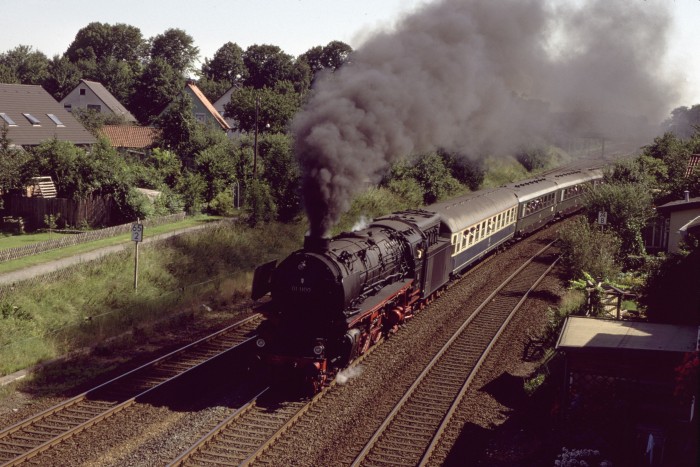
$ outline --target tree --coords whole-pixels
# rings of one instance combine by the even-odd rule
[[[482,160],[476,160],[464,155],[453,152],[449,152],[444,150],[439,150],[438,153],[454,178],[462,184],[466,185],[472,191],[478,190],[483,182],[485,175],[484,165]]]
[[[560,231],[560,243],[562,264],[569,278],[583,278],[586,272],[597,280],[611,280],[620,272],[617,263],[619,257],[621,241],[617,235],[611,230],[603,231],[590,223],[584,218],[579,218],[564,226]]]
[[[541,147],[521,147],[516,153],[516,160],[529,172],[545,169],[550,162],[550,158],[545,149]]]
[[[264,171],[263,176],[270,188],[270,193],[277,208],[278,219],[283,222],[290,221],[301,212],[300,177],[299,166],[293,152],[291,139],[287,134],[278,133],[265,135],[259,143],[260,158],[264,161]]]
[[[345,63],[349,58],[353,50],[348,44],[340,41],[333,41],[324,46],[316,46],[308,50],[299,57],[309,65],[311,70],[314,75],[320,71],[325,70],[333,72]]]
[[[41,85],[48,77],[48,70],[49,60],[44,54],[38,51],[33,51],[31,46],[21,45],[13,49],[0,55],[0,65],[6,70],[2,73],[6,75],[2,82],[6,82],[33,85]]]
[[[235,43],[228,42],[217,50],[211,60],[205,59],[201,72],[202,76],[208,79],[220,82],[227,82],[231,85],[241,79],[245,79],[247,74],[247,70],[243,60],[243,49]]]
[[[106,23],[93,22],[78,31],[74,40],[69,46],[64,56],[74,63],[82,61],[92,61],[98,63],[111,59],[128,63],[133,71],[137,71],[141,63],[146,57],[148,53],[147,44],[138,28],[121,23],[110,25]]]
[[[696,131],[691,138],[684,140],[669,131],[662,136],[655,138],[653,144],[643,147],[643,155],[647,158],[662,162],[655,167],[658,177],[660,192],[656,199],[657,203],[663,204],[665,202],[674,201],[682,198],[686,189],[694,196],[700,195],[700,188],[697,175],[693,177],[686,177],[686,172],[691,154],[700,152],[700,131]]]
[[[48,76],[44,81],[43,86],[56,100],[60,101],[72,91],[79,83],[82,76],[78,66],[65,57],[60,57],[56,55],[49,61],[48,70]]]
[[[353,50],[349,45],[341,41],[330,41],[323,49],[321,53],[320,60],[323,68],[335,71],[348,61]]]
[[[243,55],[243,61],[248,71],[248,75],[244,81],[244,85],[259,89],[266,87],[273,88],[281,81],[293,81],[292,73],[294,62],[292,56],[285,53],[277,46],[267,44],[259,45],[255,44],[248,47]]]
[[[644,252],[644,244],[641,232],[654,214],[651,195],[645,184],[625,183],[605,183],[588,192],[585,201],[585,208],[588,218],[591,222],[597,218],[599,212],[603,211],[607,213],[607,228],[611,229],[621,238],[621,255],[626,258],[642,256]]]
[[[128,63],[114,58],[108,58],[99,62],[97,67],[89,76],[85,74],[84,78],[88,79],[92,79],[103,84],[108,91],[120,102],[129,102],[134,88],[135,76],[133,69]]]
[[[17,149],[11,146],[11,142],[8,137],[9,127],[4,123],[0,130],[0,193],[5,193],[10,190],[19,188],[23,185],[24,179],[23,175],[24,171],[23,166],[27,162],[28,156],[26,152],[20,149]]]
[[[261,223],[265,223],[273,221],[276,216],[276,206],[270,191],[270,187],[265,181],[258,178],[253,180],[247,192],[247,198],[248,224],[253,227]]]
[[[427,204],[433,203],[445,197],[456,193],[460,188],[459,183],[449,172],[443,161],[437,153],[430,153],[430,154],[420,157],[415,166],[413,173],[416,180],[423,187],[424,193],[424,202]]]
[[[201,175],[206,185],[203,195],[204,202],[211,202],[219,193],[228,191],[235,179],[235,162],[233,156],[233,148],[229,140],[225,140],[218,144],[206,148],[196,154],[194,158],[194,171]]]
[[[254,89],[250,87],[237,88],[232,94],[230,102],[225,105],[225,116],[234,119],[238,122],[238,129],[254,134],[257,123],[258,133],[278,133],[286,131],[289,122],[301,105],[299,94],[295,92],[290,82],[280,82],[273,88]]]
[[[155,121],[164,108],[181,93],[185,85],[185,79],[162,58],[156,58],[147,65],[143,73],[135,82],[135,91],[131,100],[131,109],[139,121],[151,123]]]
[[[174,71],[178,73],[183,77],[193,70],[193,65],[199,54],[199,49],[195,47],[193,38],[181,29],[172,28],[167,30],[162,34],[155,36],[152,41],[151,52],[151,60],[162,59],[171,66]]]
[[[691,138],[696,132],[700,130],[700,104],[696,104],[689,108],[685,106],[678,107],[671,112],[671,116],[664,124],[664,125],[668,132],[672,132],[679,138]]]

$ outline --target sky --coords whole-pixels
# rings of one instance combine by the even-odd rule
[[[182,29],[192,37],[200,52],[200,61],[211,57],[226,42],[235,42],[244,49],[253,44],[271,44],[279,46],[284,52],[296,56],[315,46],[339,40],[357,49],[374,30],[391,28],[393,22],[431,0],[203,0],[195,2],[188,0],[95,0],[88,2],[81,0],[28,0],[16,1],[4,0],[0,17],[0,54],[21,45],[28,45],[50,57],[64,53],[79,30],[94,21],[111,24],[122,23],[137,27],[145,38],[153,37],[170,28]],[[671,10],[674,21],[674,29],[667,61],[660,66],[660,72],[676,74],[683,88],[674,106],[700,104],[700,0],[609,0],[611,1],[661,3]],[[559,0],[582,2],[586,0]]]

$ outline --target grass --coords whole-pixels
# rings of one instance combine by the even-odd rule
[[[6,273],[43,263],[92,251],[100,248],[124,244],[131,242],[131,233],[121,235],[53,250],[39,254],[1,263],[0,264],[0,273]],[[205,225],[221,218],[201,215],[188,217],[181,221],[154,227],[149,227],[144,230],[144,239],[160,234],[171,232],[191,227]],[[0,250],[20,246],[19,241],[23,242],[22,246],[47,240],[46,233],[39,234],[27,234],[0,238]],[[51,238],[55,238],[60,234],[53,233]]]
[[[213,308],[225,307],[249,293],[254,267],[271,259],[282,257],[301,244],[303,225],[279,225],[263,226],[253,229],[237,224],[227,223],[173,238],[168,241],[145,245],[139,252],[139,286],[137,294],[133,289],[133,251],[127,250],[64,270],[59,280],[19,284],[0,299],[0,374],[6,374],[87,346],[95,346],[114,336],[128,332],[146,332],[153,324],[176,319],[183,314],[199,313],[204,303]]]

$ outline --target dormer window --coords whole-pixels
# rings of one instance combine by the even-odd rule
[[[2,118],[7,125],[12,126],[17,126],[17,124],[13,121],[11,117],[5,113],[0,113],[0,118]]]
[[[37,118],[32,115],[28,113],[23,113],[24,117],[34,126],[39,126],[42,124],[41,123]]]
[[[81,87],[79,94],[82,96],[86,94],[86,89],[82,88]]]
[[[65,126],[56,115],[52,114],[46,114],[50,120],[54,122],[55,123],[57,127],[65,127]]]

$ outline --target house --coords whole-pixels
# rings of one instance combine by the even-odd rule
[[[670,202],[658,207],[657,211],[663,219],[666,219],[667,233],[666,231],[667,242],[665,250],[670,253],[675,253],[679,251],[681,242],[683,241],[688,232],[698,231],[698,219],[700,216],[700,197],[690,198],[688,192],[686,191],[684,200]]]
[[[235,119],[225,117],[225,106],[231,101],[231,97],[237,86],[232,86],[220,97],[213,103],[214,108],[218,111],[220,115],[224,117],[229,126],[233,129],[237,127],[237,123]]]
[[[162,133],[160,129],[154,127],[130,125],[103,125],[99,131],[110,143],[112,147],[116,148],[120,152],[132,153],[140,155],[148,154],[160,138]]]
[[[8,129],[8,137],[13,145],[22,147],[27,146],[35,146],[45,141],[54,139],[71,142],[76,145],[93,145],[97,139],[79,122],[69,113],[47,92],[40,85],[0,84],[0,127],[6,125]]]
[[[193,105],[193,112],[196,120],[203,124],[212,124],[228,133],[233,129],[209,100],[193,82],[188,82],[183,92],[190,97]],[[161,116],[169,111],[171,103],[161,112]]]
[[[65,97],[60,102],[66,110],[70,112],[74,109],[90,109],[105,114],[119,116],[124,118],[126,122],[136,123],[137,119],[100,83],[98,82],[81,79],[80,83]]]

